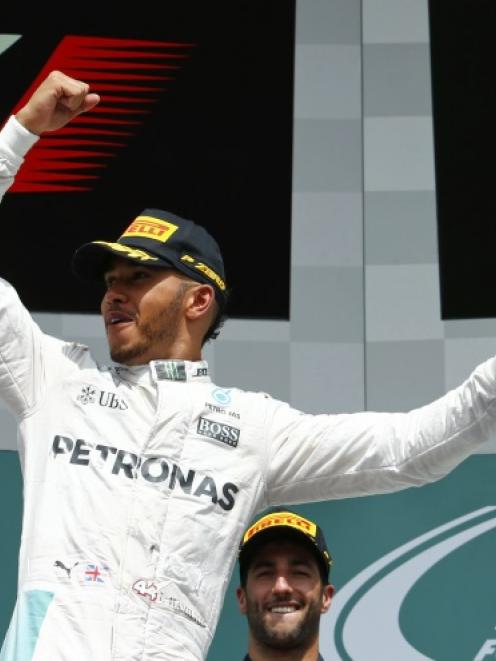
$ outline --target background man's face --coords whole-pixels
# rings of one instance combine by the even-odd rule
[[[261,644],[282,649],[292,647],[304,647],[318,636],[320,615],[328,610],[333,592],[332,586],[324,586],[314,554],[307,546],[287,539],[280,542],[270,542],[263,546],[257,552],[249,566],[245,588],[238,588],[237,594],[241,612],[247,616],[252,637]]]

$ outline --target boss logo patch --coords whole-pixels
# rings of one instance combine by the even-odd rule
[[[198,422],[197,433],[204,436],[220,441],[232,447],[237,447],[241,430],[232,426],[200,417]]]

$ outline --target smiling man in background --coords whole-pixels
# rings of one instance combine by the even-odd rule
[[[323,532],[317,524],[292,511],[276,510],[259,519],[248,528],[241,541],[239,555],[240,585],[236,591],[241,613],[247,616],[249,631],[248,653],[243,661],[324,661],[319,652],[319,633],[320,617],[328,611],[335,588],[328,582],[332,561]]]

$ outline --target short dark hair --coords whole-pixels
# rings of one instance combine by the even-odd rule
[[[318,568],[320,577],[323,585],[329,584],[329,575],[320,558],[319,553],[316,548],[310,541],[306,541],[305,537],[289,529],[285,530],[279,528],[275,530],[265,531],[263,537],[258,540],[254,540],[251,546],[240,559],[239,564],[240,584],[242,588],[246,588],[248,573],[255,557],[261,548],[272,542],[289,541],[300,545],[308,549],[311,553]]]
[[[226,290],[222,299],[216,298],[217,312],[202,341],[202,346],[204,346],[208,341],[216,339],[220,333],[220,331],[227,319],[226,309],[230,294],[230,290]]]

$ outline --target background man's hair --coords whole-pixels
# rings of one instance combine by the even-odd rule
[[[249,570],[254,558],[260,549],[269,543],[273,542],[288,541],[298,544],[311,550],[316,564],[318,568],[320,577],[323,585],[329,584],[329,578],[321,562],[317,560],[316,552],[312,547],[311,543],[306,543],[305,538],[300,535],[295,535],[293,531],[278,528],[266,533],[260,541],[254,541],[252,547],[246,550],[246,553],[239,565],[240,584],[243,589],[246,589],[247,578]]]

